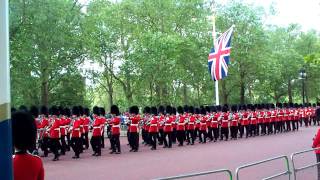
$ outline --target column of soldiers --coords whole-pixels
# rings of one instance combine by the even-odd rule
[[[39,112],[37,107],[30,107],[30,113],[34,116],[38,129],[38,146],[29,151],[36,151],[38,147],[43,153],[43,157],[47,157],[50,151],[54,156],[53,161],[59,160],[59,156],[63,155],[72,149],[74,153],[73,159],[80,159],[80,154],[89,148],[89,144],[91,144],[93,156],[101,156],[101,149],[105,147],[105,127],[110,141],[110,154],[121,154],[120,141],[121,125],[127,125],[127,131],[128,141],[131,148],[130,152],[137,152],[139,149],[139,144],[140,131],[144,146],[151,146],[151,150],[156,150],[158,144],[164,148],[172,148],[174,143],[179,146],[188,145],[194,145],[197,140],[200,144],[213,141],[246,138],[262,135],[267,135],[292,131],[296,131],[304,124],[306,127],[320,124],[320,104],[315,105],[307,104],[305,105],[289,103],[277,104],[255,104],[224,106],[210,106],[195,108],[191,106],[180,106],[176,108],[171,106],[145,107],[140,115],[138,106],[133,106],[129,108],[129,113],[125,122],[121,122],[121,115],[119,109],[116,105],[111,106],[110,111],[107,118],[105,108],[94,107],[91,114],[89,109],[78,106],[74,106],[72,109],[54,106],[49,109],[45,107],[41,107]],[[21,106],[20,110],[27,111],[27,108]]]

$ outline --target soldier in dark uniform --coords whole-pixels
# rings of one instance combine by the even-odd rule
[[[37,107],[36,106],[32,106],[31,108],[30,106],[30,113],[32,116],[36,124],[40,123],[38,121],[39,111]],[[38,151],[36,145],[35,143],[33,147],[29,149],[29,153],[30,152],[35,155],[38,155]]]

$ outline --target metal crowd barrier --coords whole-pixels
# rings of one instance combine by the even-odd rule
[[[225,173],[227,174],[229,178],[227,179],[231,180],[233,179],[232,176],[232,172],[230,170],[226,169],[220,169],[218,170],[208,171],[195,173],[185,174],[180,175],[176,176],[166,177],[154,179],[157,180],[167,180],[180,179],[194,177],[202,176],[212,174],[221,173]]]
[[[320,148],[316,148],[314,149],[310,149],[297,152],[293,153],[292,155],[291,153],[291,158],[292,166],[293,170],[294,180],[296,180],[296,173],[299,171],[306,170],[304,169],[310,168],[315,166],[320,165],[320,162],[318,162],[311,164],[301,167],[297,168],[298,167],[295,167],[294,157],[301,154],[305,154],[305,153],[317,150],[319,150]]]
[[[280,159],[284,159],[285,160],[286,170],[287,171],[283,172],[264,178],[263,180],[268,180],[285,175],[288,175],[288,179],[290,180],[290,175],[291,173],[289,164],[289,160],[287,156],[283,155],[284,156],[280,156],[264,160],[248,164],[246,164],[237,168],[236,171],[235,175],[237,180],[240,180],[239,175],[239,171],[242,169],[250,167],[261,164],[272,161]]]

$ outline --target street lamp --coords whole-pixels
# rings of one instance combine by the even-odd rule
[[[301,68],[303,69],[300,69],[299,76],[300,74],[300,78],[302,81],[302,90],[303,104],[305,104],[305,80],[307,77],[307,73],[306,75],[305,69]]]

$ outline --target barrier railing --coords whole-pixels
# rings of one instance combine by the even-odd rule
[[[291,154],[292,170],[293,168],[292,173],[293,171],[294,180],[296,180],[297,177],[296,174],[298,171],[301,171],[306,169],[309,168],[319,165],[320,165],[320,162],[309,164],[305,166],[297,168],[295,164],[294,158],[298,155],[303,154],[317,150],[320,150],[320,148],[316,148],[314,149],[310,149],[297,152]]]
[[[288,157],[283,155],[284,156],[280,156],[272,158],[271,158],[264,160],[248,164],[246,164],[237,168],[236,170],[235,177],[236,175],[236,180],[240,180],[239,175],[240,170],[246,168],[261,164],[268,162],[277,160],[282,159],[286,160],[285,161],[286,171],[270,176],[263,179],[264,180],[268,180],[285,175],[288,175],[289,178],[288,179],[290,180],[290,176],[291,172],[290,170],[289,161]]]
[[[220,170],[207,171],[195,173],[185,174],[175,176],[165,177],[154,179],[157,180],[165,180],[180,179],[194,177],[202,176],[212,174],[222,173],[226,173],[227,177],[228,175],[229,180],[232,180],[232,172],[230,170],[226,169],[218,169]]]

